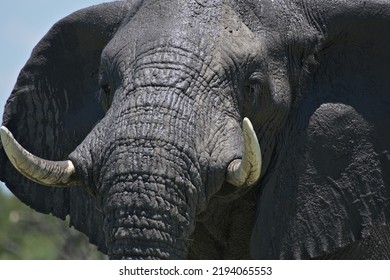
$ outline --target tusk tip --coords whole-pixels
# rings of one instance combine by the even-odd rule
[[[253,130],[253,127],[251,121],[248,119],[250,118],[244,117],[242,126],[244,127],[244,126],[248,128],[252,128]]]
[[[1,126],[0,129],[1,143],[2,141],[3,147],[8,145],[12,138],[13,139],[14,139],[13,135],[5,126]]]
[[[253,126],[250,120],[248,120],[250,119],[246,117],[243,119],[242,128],[242,129],[244,133],[246,132],[253,133],[255,134]],[[256,135],[256,139],[257,141],[257,137]]]
[[[42,159],[32,154],[23,148],[15,139],[13,135],[5,126],[0,126],[0,135],[2,144],[5,152],[12,165],[23,175],[29,179],[42,185],[55,186],[69,186],[78,185],[79,183],[74,165],[70,160],[64,161],[57,161],[55,162]]]
[[[242,124],[242,130],[244,141],[244,153],[242,159],[237,159],[232,161],[229,165],[227,169],[227,181],[232,184],[236,186],[251,186],[255,184],[259,179],[261,174],[261,169],[262,159],[260,145],[258,141],[256,133],[251,122],[248,117],[244,117]]]
[[[7,134],[11,132],[6,128],[8,127],[2,126],[0,128],[1,134],[6,133]]]

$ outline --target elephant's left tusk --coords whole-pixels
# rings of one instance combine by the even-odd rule
[[[23,148],[14,138],[11,132],[6,127],[2,126],[0,130],[1,140],[5,151],[10,161],[17,170],[23,175],[29,179],[43,185],[56,186],[70,186],[77,185],[80,183],[75,178],[77,177],[74,165],[70,160],[64,161],[51,161],[40,158],[32,154]]]
[[[227,169],[226,179],[228,183],[238,187],[245,186],[251,186],[255,184],[260,177],[262,161],[260,145],[259,144],[256,134],[250,121],[248,118],[244,118],[243,122],[242,127],[244,142],[244,151],[243,158],[234,160],[230,163]]]

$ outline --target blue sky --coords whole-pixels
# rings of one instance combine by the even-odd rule
[[[2,116],[5,103],[15,84],[19,72],[28,59],[33,48],[55,22],[73,12],[82,8],[106,2],[113,2],[108,0],[9,0],[0,2],[0,103],[0,116]]]

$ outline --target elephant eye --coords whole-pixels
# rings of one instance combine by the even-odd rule
[[[99,82],[98,80],[101,89],[103,92],[107,94],[110,93],[111,89],[110,85],[106,76],[107,75],[101,74],[99,76]]]
[[[247,105],[252,106],[256,106],[258,102],[259,96],[262,92],[264,77],[262,73],[258,72],[254,72],[248,77],[246,82],[244,86],[243,99],[243,100]]]
[[[99,80],[100,88],[101,88],[100,93],[100,97],[104,110],[107,111],[111,105],[112,101],[113,98],[111,93],[112,91],[112,89],[109,83],[106,79],[103,79],[102,76]]]
[[[243,100],[245,104],[252,106],[252,105],[256,105],[260,89],[258,88],[260,88],[259,84],[253,83],[247,83],[244,88],[243,95]]]
[[[254,84],[250,84],[245,87],[244,98],[244,102],[249,105],[252,106],[256,104],[257,103],[258,91],[258,85]]]
[[[111,90],[111,88],[109,84],[105,84],[101,85],[101,88],[105,94],[110,94]]]

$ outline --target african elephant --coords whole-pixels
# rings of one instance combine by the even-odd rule
[[[38,44],[21,72],[14,89],[6,104],[1,133],[2,144],[0,156],[1,179],[20,200],[42,213],[50,213],[62,219],[69,215],[71,225],[88,236],[89,240],[112,259],[307,259],[311,258],[390,259],[390,2],[382,0],[158,0],[131,0],[103,4],[78,11],[59,21]]]

